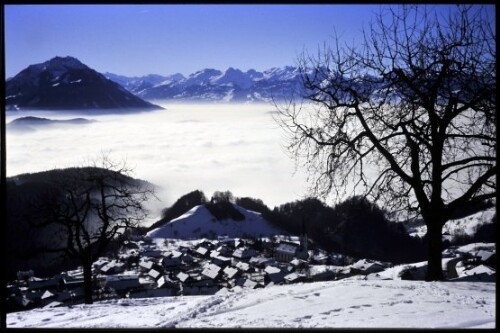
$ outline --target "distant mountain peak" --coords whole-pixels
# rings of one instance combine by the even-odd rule
[[[131,93],[115,82],[108,79],[102,74],[90,68],[74,57],[69,56],[63,57],[57,56],[45,62],[28,66],[14,77],[6,81],[6,95],[5,99],[7,108],[16,110],[25,109],[134,109],[160,109],[162,108],[145,101]]]

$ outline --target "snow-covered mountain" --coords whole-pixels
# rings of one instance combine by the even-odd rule
[[[217,236],[227,235],[229,237],[268,237],[276,235],[286,235],[288,233],[272,225],[266,220],[259,213],[247,210],[235,204],[230,204],[234,211],[232,212],[233,218],[216,218],[206,205],[199,205],[194,207],[184,214],[155,229],[148,232],[147,235],[152,238],[200,239],[201,238],[217,238]]]
[[[162,109],[160,107],[145,101],[125,89],[120,85],[85,65],[75,58],[69,57],[55,57],[43,63],[31,65],[6,81],[6,95],[5,100],[7,108],[15,110],[24,109],[124,109],[139,108],[144,110],[151,109]]]
[[[272,100],[278,100],[289,99],[293,94],[301,90],[301,76],[298,68],[290,66],[280,68],[272,68],[261,72],[251,69],[246,72],[230,67],[223,71],[211,68],[200,70],[185,77],[180,74],[175,74],[168,76],[151,75],[140,77],[127,77],[110,73],[105,74],[108,78],[120,84],[131,92],[142,98],[149,100],[203,101],[208,102],[268,102]]]

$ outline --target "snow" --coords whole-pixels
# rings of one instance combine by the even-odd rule
[[[158,297],[146,299],[125,299],[101,301],[91,305],[60,306],[53,308],[44,308],[7,314],[7,328],[31,327],[48,328],[85,328],[110,327],[117,328],[206,327],[233,327],[256,328],[260,327],[351,328],[495,328],[495,284],[483,282],[434,282],[391,280],[340,280],[335,281],[277,286],[260,289],[236,288],[237,292],[228,290],[209,296],[190,296]]]

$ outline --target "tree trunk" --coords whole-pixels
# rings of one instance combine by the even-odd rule
[[[436,281],[443,280],[444,278],[442,267],[442,224],[437,221],[430,221],[427,225],[428,252],[428,266],[426,278],[426,281]]]
[[[92,262],[90,259],[89,261],[83,262],[84,284],[84,300],[85,304],[92,304],[93,302],[93,291],[92,270]]]

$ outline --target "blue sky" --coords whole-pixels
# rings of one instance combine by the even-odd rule
[[[204,68],[224,69],[228,67],[263,70],[273,67],[295,64],[298,54],[304,50],[313,51],[325,42],[331,41],[334,29],[348,42],[358,41],[361,37],[361,30],[380,9],[380,5],[357,5],[5,5],[6,76],[10,77],[31,64],[43,62],[55,56],[73,56],[100,72],[109,72],[132,76],[152,73],[165,75],[179,72],[186,75]]]

